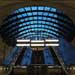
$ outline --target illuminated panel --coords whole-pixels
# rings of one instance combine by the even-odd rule
[[[28,47],[27,46],[37,47],[41,47],[44,46],[42,47],[47,46],[59,46],[59,44],[16,44],[16,46],[24,46]]]
[[[21,48],[20,47],[16,47],[12,49],[12,51],[8,54],[8,56],[5,58],[5,60],[3,61],[3,65],[12,65],[12,63],[16,55],[19,53]],[[15,63],[15,62],[14,62]],[[15,65],[15,64],[14,65]]]
[[[32,43],[38,43],[36,42],[40,43],[45,41],[44,40],[31,40]]]
[[[67,65],[74,65],[75,63],[75,58],[74,60],[75,54],[75,47],[74,47],[63,38],[60,38],[59,44],[61,45],[57,48],[54,49],[58,50],[58,52],[61,57],[62,59],[63,57],[63,60],[66,66]]]
[[[43,44],[31,44],[31,46],[35,47],[39,46],[37,47],[41,46],[41,47],[45,45]]]
[[[24,40],[20,39],[22,40],[17,40],[17,42],[30,42],[30,40]]]
[[[16,46],[26,46],[26,47],[31,45],[29,44],[16,44]]]
[[[59,46],[59,44],[47,44],[44,46]]]
[[[59,40],[57,39],[50,39],[52,40],[49,39],[44,40],[47,42],[59,42]]]
[[[49,49],[50,48],[45,48],[43,52],[44,56],[44,61],[45,59],[44,63],[50,65],[54,65],[54,61],[51,53]]]
[[[31,48],[27,48],[24,54],[23,58],[21,62],[21,65],[30,65],[31,64],[32,52]]]

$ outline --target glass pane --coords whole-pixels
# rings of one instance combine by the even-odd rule
[[[25,11],[24,10],[24,8],[17,9],[21,12]]]
[[[38,10],[43,10],[45,8],[40,6],[39,5]]]
[[[37,12],[33,12],[32,11],[33,15],[37,15]]]
[[[38,15],[43,15],[43,12],[38,12]]]
[[[32,9],[29,7],[25,7],[25,9],[26,11],[30,11]]]
[[[45,10],[49,11],[50,9],[50,7],[45,7]]]
[[[39,20],[43,18],[42,17],[38,17]]]
[[[44,16],[48,16],[48,12],[44,12],[43,14]]]
[[[34,17],[29,17],[29,20],[32,20],[33,18]]]
[[[47,17],[43,17],[43,20],[47,20]]]
[[[37,6],[35,6],[30,8],[32,8],[32,10],[37,10]]]
[[[28,15],[25,13],[21,15],[24,17]]]
[[[37,20],[37,17],[32,17],[36,20]]]
[[[26,14],[29,16],[32,16],[32,12]]]
[[[49,16],[53,17],[53,14],[51,13],[49,13]]]
[[[56,12],[56,8],[51,8],[51,11]]]
[[[22,18],[22,15],[17,15],[18,18]]]
[[[24,19],[21,19],[20,22],[24,22]]]

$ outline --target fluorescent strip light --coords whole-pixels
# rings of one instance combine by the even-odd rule
[[[30,46],[30,44],[16,44],[16,46]]]
[[[37,42],[41,43],[39,42],[44,42],[44,40],[32,40],[30,41],[35,43],[35,42],[39,43]]]
[[[45,46],[59,46],[59,44],[45,44]]]
[[[60,40],[56,39],[46,39],[45,41],[47,42],[58,42]],[[17,42],[30,42],[30,39],[25,39],[27,40],[21,39],[22,40],[18,39],[17,38]],[[45,40],[31,40],[31,42],[45,42],[43,41]]]
[[[49,42],[59,42],[59,40],[57,39],[47,39],[44,41]]]
[[[16,44],[16,46],[37,46],[35,47],[40,46],[44,46],[44,44],[30,44],[32,45],[28,44]],[[59,46],[59,44],[45,44],[45,46]]]
[[[23,40],[18,39],[17,42],[30,42],[29,38],[28,40],[25,40],[21,39]]]
[[[44,46],[44,44],[31,44],[31,46],[37,46],[35,47],[40,46]]]

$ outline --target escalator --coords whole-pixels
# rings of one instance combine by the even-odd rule
[[[64,62],[62,58],[59,54],[56,48],[54,47],[49,47],[52,54],[54,58],[56,64],[60,65],[65,75],[69,75],[67,70],[66,69]]]
[[[33,51],[32,54],[32,59],[31,64],[44,64],[44,58],[43,51]]]
[[[14,66],[11,65],[11,67],[8,73],[8,75],[16,75],[17,73],[18,75],[24,75],[27,70],[27,68],[24,67],[26,65],[30,65],[31,64],[31,56],[32,56],[32,51],[31,48],[26,48],[26,47],[22,48],[21,52],[20,52],[19,56],[18,56]],[[15,66],[15,67],[14,67]]]
[[[16,67],[18,64],[19,66],[21,62],[25,52],[26,48],[24,47],[20,53],[15,63]]]
[[[18,47],[14,47],[11,51],[8,56],[7,55],[4,61],[3,60],[3,65],[7,66],[8,65],[15,65],[15,61],[16,61],[18,56],[21,51],[22,48]]]

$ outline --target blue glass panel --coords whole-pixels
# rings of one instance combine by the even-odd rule
[[[48,28],[50,27],[46,25],[45,27]]]
[[[31,22],[27,22],[25,23],[29,25],[30,23]]]
[[[38,15],[43,15],[45,13],[41,12],[38,12]]]
[[[32,17],[36,20],[37,20],[37,17]]]
[[[40,7],[39,5],[38,10],[43,10],[45,8],[41,6]]]
[[[33,18],[34,17],[29,17],[29,20],[32,20]]]
[[[42,25],[42,29],[43,28],[46,26]]]
[[[43,17],[42,16],[43,20],[47,20],[47,17]]]
[[[53,24],[53,26],[58,27],[58,25],[57,24]]]
[[[53,17],[53,13],[50,13],[47,15]]]
[[[17,35],[21,35],[24,34],[24,30],[23,32],[21,32]]]
[[[52,15],[56,18],[58,17],[56,14]]]
[[[21,25],[23,24],[19,24],[19,27],[23,26]]]
[[[28,21],[29,18],[25,18],[25,21]]]
[[[46,24],[46,21],[41,21],[41,23]]]
[[[25,13],[21,15],[24,17],[28,15]]]
[[[43,19],[43,17],[38,17],[39,20]]]
[[[24,8],[19,8],[21,9],[17,9],[19,10],[17,11],[24,12]]]
[[[32,12],[30,12],[26,14],[29,16],[32,16]]]
[[[49,25],[51,23],[47,22],[45,23]]]
[[[36,27],[37,27],[37,25],[33,25]]]
[[[50,11],[51,8],[49,7],[45,7],[44,10]]]
[[[48,16],[48,12],[44,12],[43,14],[44,16]]]
[[[33,21],[34,23],[38,23],[38,21]]]
[[[22,23],[24,27],[26,24],[26,23]]]
[[[34,31],[34,29],[30,29],[33,31]]]
[[[31,21],[31,24],[34,24],[34,21]]]
[[[51,20],[54,22],[56,22],[56,20],[54,19]]]
[[[22,15],[17,15],[18,18],[22,18]]]
[[[42,23],[42,21],[38,21],[38,23]]]
[[[31,25],[31,27],[34,27],[34,25]]]
[[[51,21],[51,18],[47,18],[47,20]]]
[[[19,11],[17,10],[13,13],[19,13]]]
[[[56,12],[57,9],[55,8],[51,8],[51,11]]]
[[[21,18],[20,22],[24,22],[26,20],[22,19]]]
[[[32,9],[29,7],[25,7],[25,11],[30,11]]]
[[[33,12],[32,11],[33,15],[37,15],[37,12]]]
[[[31,10],[37,10],[37,6],[30,7],[33,9]]]
[[[38,27],[41,27],[43,25],[38,25]]]

